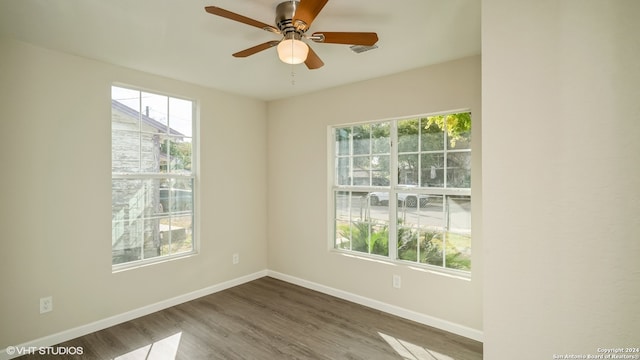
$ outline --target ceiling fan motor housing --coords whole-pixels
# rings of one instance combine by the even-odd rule
[[[296,24],[293,23],[293,17],[299,4],[299,1],[286,1],[279,4],[276,9],[276,16],[275,23],[278,28],[287,39],[294,38],[299,40],[307,29],[307,25],[303,22]]]

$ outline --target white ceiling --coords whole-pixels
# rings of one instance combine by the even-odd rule
[[[358,54],[351,51],[347,45],[309,43],[326,65],[318,70],[308,70],[304,64],[292,66],[279,61],[274,47],[247,58],[234,58],[230,54],[270,40],[278,40],[279,36],[250,26],[206,13],[203,7],[213,5],[270,24],[274,24],[275,8],[282,0],[1,0],[0,5],[0,34],[45,47],[201,85],[264,100],[273,100],[382,76],[480,53],[480,0],[330,0],[311,26],[309,33],[320,31],[374,31],[379,35],[378,49]]]

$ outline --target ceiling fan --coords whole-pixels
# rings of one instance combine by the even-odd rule
[[[298,64],[304,62],[308,69],[317,69],[325,65],[319,57],[302,39],[304,38],[319,43],[345,44],[350,45],[372,46],[379,40],[376,32],[315,32],[310,35],[306,34],[314,20],[329,0],[293,0],[280,3],[276,8],[275,27],[271,25],[249,18],[215,6],[208,6],[204,9],[209,13],[252,26],[283,36],[281,40],[269,41],[232,54],[235,57],[246,57],[276,46],[280,60],[289,64]]]

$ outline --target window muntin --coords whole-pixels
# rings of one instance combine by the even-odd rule
[[[390,123],[384,122],[337,128],[335,132],[335,150],[336,156],[335,181],[336,185],[359,186],[385,186],[389,184],[390,134]]]
[[[193,229],[195,176],[194,161],[194,105],[193,101],[112,85],[112,265],[117,269],[195,252]]]
[[[466,112],[437,115],[430,115],[398,120],[334,127],[332,131],[334,143],[334,167],[333,200],[335,213],[334,226],[334,249],[388,257],[393,260],[457,270],[471,271],[471,114]],[[389,171],[393,163],[398,168],[394,171]]]
[[[431,195],[398,193],[398,199],[407,199],[397,208],[398,250],[398,259],[447,268],[465,270],[470,270],[471,260],[471,196],[455,195]]]
[[[470,188],[471,170],[471,122],[470,113],[454,113],[456,114],[437,115],[397,121],[398,147],[398,185],[425,187],[456,188],[466,189]]]
[[[367,206],[366,202],[370,201],[368,197],[360,192],[342,191],[336,191],[334,200],[336,207],[335,234],[336,234],[335,243],[336,248],[369,254],[388,256],[389,252],[388,240],[389,238],[389,207],[380,203],[375,207]]]

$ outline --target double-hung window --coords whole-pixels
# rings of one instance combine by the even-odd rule
[[[434,267],[471,271],[471,114],[465,111],[401,119],[332,127],[331,132],[333,153],[332,160],[333,182],[332,187],[333,211],[333,248],[365,255],[382,256],[391,260]]]
[[[120,86],[112,86],[111,112],[112,186],[112,266],[116,269],[194,253],[194,195],[196,174],[194,154],[195,105],[193,101]]]

